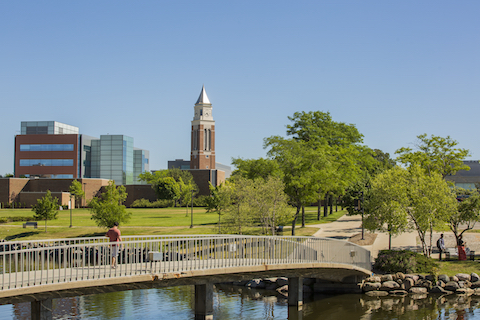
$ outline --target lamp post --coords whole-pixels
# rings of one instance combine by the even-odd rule
[[[70,206],[69,204],[70,208],[70,228],[72,228],[72,194],[70,194]]]
[[[86,207],[86,183],[85,182],[83,183],[84,189],[84,207]]]
[[[190,228],[193,228],[193,196],[194,190],[191,190],[191,223]]]

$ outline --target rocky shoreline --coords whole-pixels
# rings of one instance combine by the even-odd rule
[[[322,281],[312,278],[303,278],[303,293],[310,293],[318,292],[325,293],[363,293],[368,296],[372,297],[393,296],[405,296],[410,295],[422,298],[429,294],[440,294],[480,295],[480,278],[478,274],[474,273],[469,274],[459,273],[451,277],[444,275],[435,276],[433,275],[427,275],[395,273],[397,274],[377,275],[373,275],[360,283],[354,284],[342,284]],[[282,277],[277,278],[255,279],[251,280],[234,282],[230,284],[255,289],[274,290],[283,295],[288,297],[288,278]]]

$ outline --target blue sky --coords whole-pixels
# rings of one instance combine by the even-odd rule
[[[289,116],[298,111],[329,111],[335,121],[355,124],[364,137],[365,144],[392,154],[400,147],[413,145],[418,134],[449,135],[472,153],[471,159],[480,159],[480,145],[476,136],[480,117],[480,1],[280,1],[0,1],[0,151],[0,174],[13,172],[14,136],[19,133],[21,121],[58,121],[79,127],[81,133],[98,137],[102,134],[123,134],[133,137],[135,146],[150,151],[150,169],[165,169],[169,160],[190,158],[190,127],[195,103],[203,84],[213,105],[213,115],[216,122],[216,150],[218,163],[230,164],[232,157],[253,158],[264,157],[263,138],[274,135],[284,135]]]

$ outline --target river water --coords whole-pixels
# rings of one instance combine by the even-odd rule
[[[346,320],[355,319],[370,320],[397,319],[401,320],[420,319],[437,319],[480,320],[480,297],[473,296],[465,297],[456,295],[440,296],[395,297],[373,298],[358,294],[332,295],[318,295],[307,297],[301,312],[287,306],[285,297],[275,292],[262,290],[254,290],[226,285],[219,285],[215,287],[214,300],[214,319],[255,320],[276,320],[280,319],[299,320],[311,320],[315,319],[330,320]],[[193,287],[189,286],[127,291],[53,300],[54,308],[54,319],[136,319],[140,320],[157,319],[180,320],[193,318]],[[0,306],[0,319],[11,319],[22,320],[30,319],[30,303],[18,303],[20,304]]]

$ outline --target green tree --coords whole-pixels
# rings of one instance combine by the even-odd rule
[[[218,225],[219,229],[219,233],[221,233],[221,215],[225,214],[229,210],[230,210],[235,198],[235,184],[227,180],[221,184],[217,186],[209,185],[210,191],[210,197],[206,198],[207,208],[207,212],[215,212],[219,215]]]
[[[183,204],[188,203],[191,199],[193,189],[193,196],[197,194],[199,190],[190,172],[176,168],[156,171],[153,173],[149,172],[145,172],[139,175],[139,179],[150,184],[155,191],[158,199],[175,200],[175,206],[178,200]],[[172,178],[173,180],[167,178]]]
[[[325,185],[325,181],[330,178],[327,173],[331,172],[330,166],[331,164],[327,159],[328,155],[324,149],[316,148],[312,148],[310,144],[302,140],[286,139],[279,137],[271,137],[265,139],[265,147],[270,149],[267,154],[277,161],[280,169],[283,173],[283,180],[285,187],[285,192],[289,197],[290,201],[296,208],[296,212],[292,220],[292,235],[295,235],[295,227],[301,208],[317,199],[319,190]]]
[[[78,180],[74,180],[70,186],[69,189],[69,193],[73,195],[75,197],[78,207],[79,208],[80,208],[80,204],[82,199],[85,197],[85,193],[83,189],[82,190],[82,185]]]
[[[34,219],[37,220],[45,220],[45,232],[47,232],[47,220],[57,219],[59,206],[58,203],[58,198],[53,198],[49,189],[46,194],[42,199],[37,199],[37,204],[32,207],[32,211],[35,212]]]
[[[448,175],[453,175],[459,170],[470,170],[470,168],[462,162],[466,157],[470,156],[469,150],[457,148],[458,142],[454,140],[449,136],[445,138],[432,135],[429,139],[425,133],[421,135],[417,136],[418,140],[416,147],[417,151],[405,147],[398,149],[395,153],[399,155],[396,160],[401,163],[408,166],[415,164],[417,164],[424,168],[429,175],[435,172],[439,173],[444,178]]]
[[[122,204],[126,199],[127,195],[125,186],[116,186],[114,181],[109,181],[109,185],[105,187],[105,191],[97,198],[93,198],[89,203],[91,214],[91,219],[100,227],[111,228],[115,222],[122,223],[127,223],[132,214],[126,211],[126,207]]]
[[[411,226],[404,225],[408,221],[418,233],[424,254],[429,257],[432,249],[432,235],[434,227],[448,222],[457,209],[457,202],[453,192],[439,173],[433,172],[429,174],[418,165],[413,165],[407,169],[396,167],[378,175],[372,182],[372,187],[370,199],[366,204],[369,208],[366,226],[374,230],[384,230],[385,226],[394,234],[399,233]],[[426,235],[430,231],[430,241],[427,245]]]
[[[366,150],[361,144],[363,141],[363,136],[353,124],[349,124],[334,121],[328,112],[315,111],[313,112],[297,112],[288,119],[294,123],[287,126],[287,135],[292,136],[294,140],[303,141],[310,144],[310,148],[321,149],[330,163],[329,170],[325,169],[323,175],[324,177],[323,182],[318,191],[318,210],[317,217],[319,220],[321,215],[320,208],[320,201],[324,196],[326,200],[334,197],[343,195],[348,186],[358,180],[361,171],[358,164]],[[324,217],[328,214],[325,206]]]
[[[261,158],[257,159],[246,159],[236,158],[232,159],[232,163],[237,169],[232,173],[232,177],[236,177],[239,176],[250,179],[255,179],[259,178],[266,179],[271,176],[278,177],[282,176],[282,172],[280,171],[278,163],[274,160]]]
[[[450,228],[454,234],[458,243],[459,236],[463,235],[463,233],[474,228],[476,223],[480,220],[480,193],[476,190],[466,190],[460,188],[456,190],[457,195],[465,197],[458,204],[458,210],[453,214],[448,222]]]

